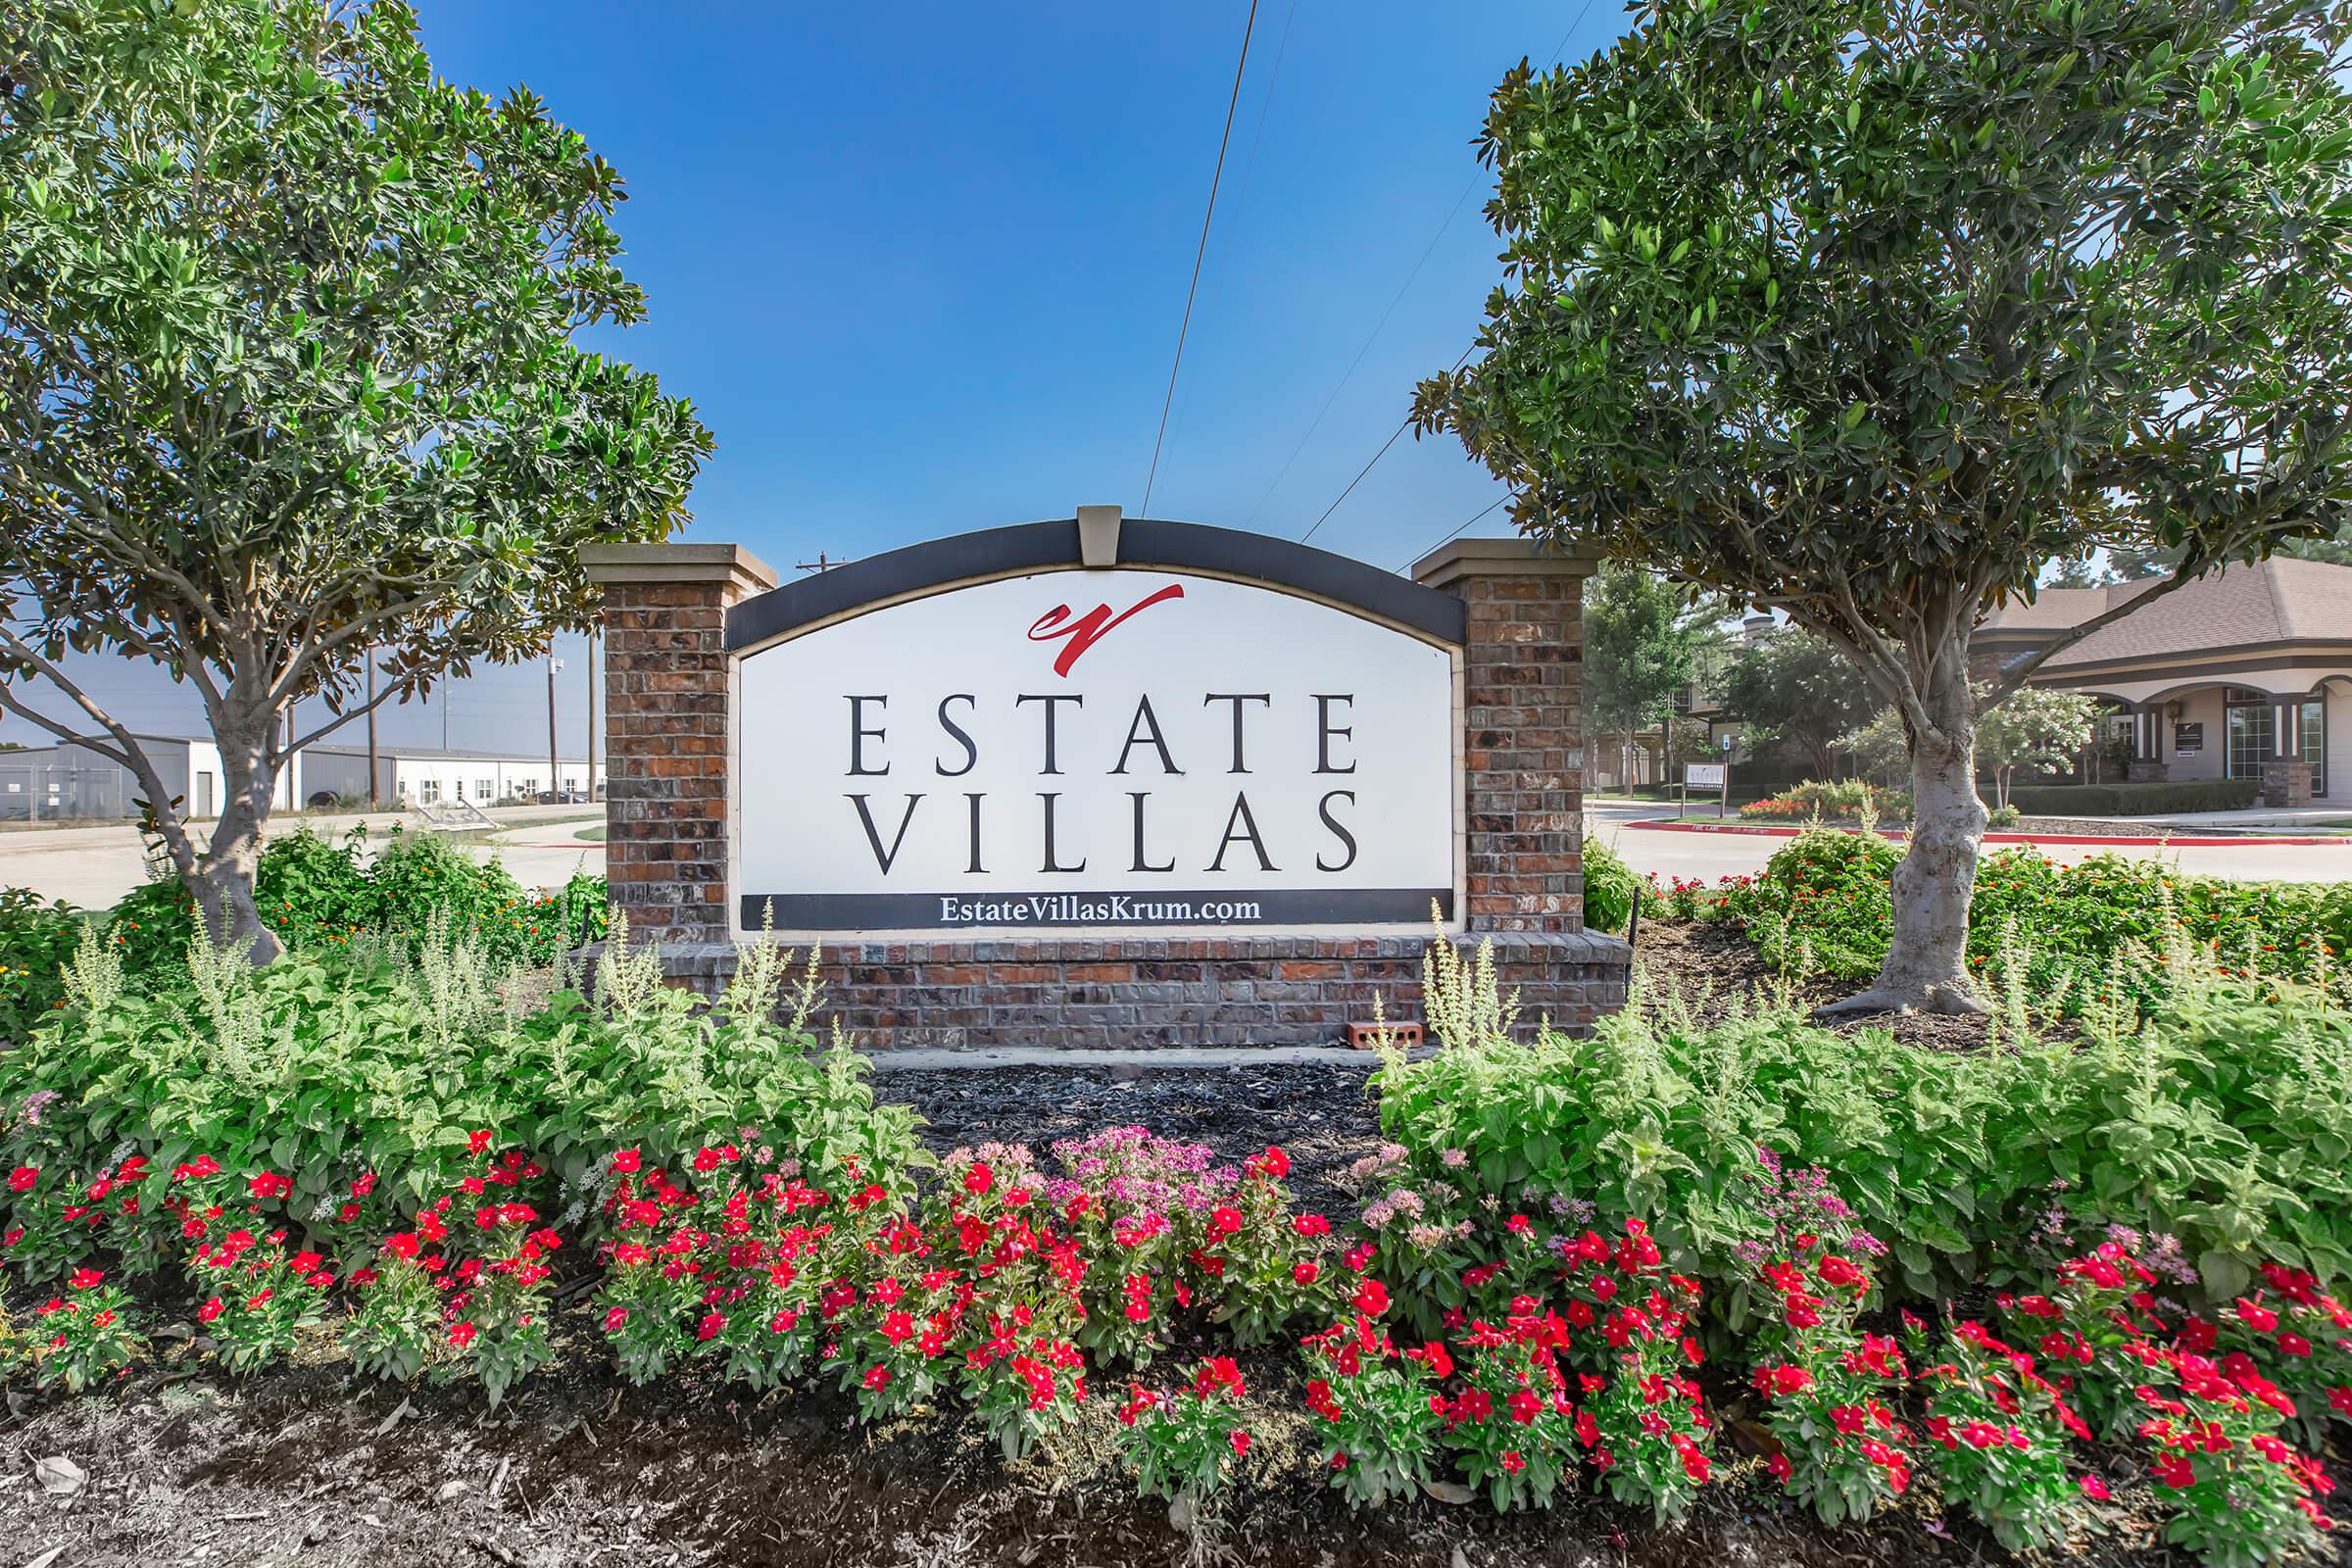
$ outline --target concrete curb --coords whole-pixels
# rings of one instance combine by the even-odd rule
[[[2145,834],[2141,835],[2027,834],[1987,832],[1983,842],[2007,845],[2045,844],[2077,846],[2109,846],[2220,847],[2268,846],[2292,847],[2352,846],[2352,838],[2281,837],[2255,835],[2210,836]],[[1758,825],[1638,819],[1616,824],[1623,828],[1747,836],[1794,838],[1806,829]],[[1879,835],[1891,841],[1901,842],[1907,835],[1899,830],[1878,829]]]

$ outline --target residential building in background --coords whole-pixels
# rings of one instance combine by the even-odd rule
[[[2254,564],[2234,564],[2187,584],[2110,623],[2048,660],[2031,676],[2031,684],[2086,692],[2104,701],[2103,733],[2121,733],[2128,745],[2132,779],[2239,779],[2259,782],[2267,807],[2302,806],[2317,800],[2352,799],[2352,566],[2278,556]],[[2149,580],[2075,589],[2043,589],[2032,604],[2007,606],[1979,627],[1972,647],[1987,674],[2117,604],[2145,595],[2155,584]]]

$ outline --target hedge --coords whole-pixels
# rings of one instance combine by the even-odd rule
[[[2033,816],[2085,817],[2145,815],[2178,812],[2242,809],[2255,805],[2260,792],[2260,782],[2251,779],[2126,782],[2094,785],[2016,785],[2010,791],[2010,801],[2022,814]]]

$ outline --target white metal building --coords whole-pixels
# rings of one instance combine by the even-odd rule
[[[65,744],[0,752],[0,819],[135,818],[144,792],[131,771],[84,746]],[[549,790],[550,760],[506,753],[378,746],[376,800],[382,803],[436,806],[463,801],[479,806],[532,802]],[[183,814],[200,820],[217,817],[223,802],[224,776],[217,745],[208,737],[140,735],[138,739]],[[368,796],[367,748],[341,744],[314,746],[297,755],[276,781],[273,809]],[[581,758],[558,758],[559,788],[585,799],[588,768]]]

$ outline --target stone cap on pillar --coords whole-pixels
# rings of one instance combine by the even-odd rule
[[[714,584],[733,589],[736,596],[766,591],[777,584],[776,571],[741,546],[730,543],[669,543],[624,544],[586,544],[578,550],[579,559],[589,581],[601,584]]]
[[[1438,589],[1467,577],[1590,576],[1595,568],[1598,557],[1580,542],[1565,548],[1520,537],[1462,537],[1448,541],[1415,563],[1410,572],[1414,581]]]

